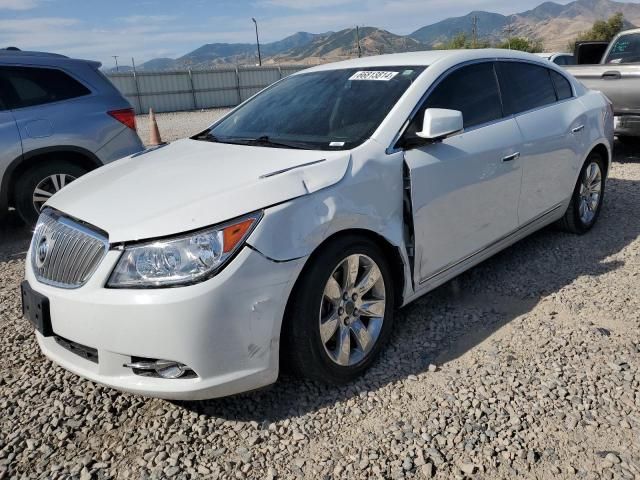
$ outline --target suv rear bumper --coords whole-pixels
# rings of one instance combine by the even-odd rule
[[[133,130],[125,126],[119,133],[100,148],[96,153],[104,165],[105,164],[126,157],[141,151],[145,148],[136,131]]]

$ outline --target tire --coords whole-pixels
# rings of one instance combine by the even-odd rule
[[[14,197],[14,205],[20,216],[25,223],[29,225],[34,225],[38,218],[40,210],[37,205],[44,203],[46,199],[65,185],[78,178],[87,172],[86,169],[75,164],[63,161],[45,161],[23,172],[16,183]],[[41,194],[36,194],[37,186],[43,192],[47,192],[49,195]],[[39,200],[36,206],[33,200],[37,198]]]
[[[374,361],[389,338],[392,328],[395,302],[391,271],[383,252],[375,243],[365,238],[351,236],[339,238],[325,247],[311,259],[310,263],[303,271],[290,300],[283,325],[281,358],[286,366],[294,373],[312,380],[338,385],[348,383],[361,375]],[[372,287],[354,301],[354,297],[335,299],[342,292],[347,279],[344,275],[349,262],[358,255],[359,267],[355,284],[364,287],[362,280],[374,270],[373,264],[377,265],[380,277]],[[350,350],[347,363],[345,353],[341,354],[338,345],[344,345],[348,342]],[[364,308],[369,306],[378,316],[363,314],[359,307]],[[322,319],[331,319],[324,324],[325,343],[321,333]],[[357,341],[356,332],[360,332],[359,338],[370,339],[372,343]],[[336,327],[333,337],[328,335],[335,319]],[[384,313],[380,309],[379,299],[384,296]],[[331,276],[337,283],[328,287]],[[334,300],[325,295],[325,288],[330,292]],[[375,274],[367,278],[377,278]],[[337,284],[339,291],[334,289]]]
[[[568,232],[578,234],[583,234],[589,231],[597,221],[602,207],[605,191],[606,170],[604,161],[601,155],[593,151],[588,157],[583,166],[580,172],[570,203],[564,216],[559,222],[559,227]],[[585,190],[585,182],[589,182],[590,175],[593,171],[594,165],[597,165],[599,180],[599,194],[595,202],[593,196],[591,202],[584,200],[583,192],[587,196],[589,189]],[[584,208],[588,208],[589,215],[584,214]],[[595,194],[595,189],[595,180],[591,183]],[[581,208],[583,200],[587,203]]]

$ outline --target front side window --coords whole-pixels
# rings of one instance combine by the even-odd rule
[[[209,130],[193,138],[218,142],[309,149],[350,149],[360,144],[373,133],[407,89],[423,70],[424,66],[404,66],[400,67],[369,67],[313,72],[290,76],[261,93]]]
[[[629,34],[619,37],[611,47],[604,63],[612,64],[629,63],[636,63],[640,62],[640,34]]]
[[[554,86],[548,69],[542,66],[521,62],[500,62],[498,71],[503,101],[506,114],[516,114],[554,103],[557,99]]]
[[[82,96],[91,93],[86,87],[62,71],[55,69],[32,67],[8,67],[0,69],[0,83],[6,96],[10,108],[15,109],[55,102]]]
[[[406,136],[411,136],[422,129],[424,111],[429,108],[440,108],[460,111],[463,115],[463,124],[465,129],[500,119],[503,115],[498,87],[492,61],[464,66],[452,72],[439,83],[429,95],[424,104],[419,110],[406,131]]]

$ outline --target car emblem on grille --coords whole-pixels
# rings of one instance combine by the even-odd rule
[[[42,268],[49,254],[50,249],[49,240],[45,234],[40,240],[37,246],[36,253],[36,264],[38,268]]]

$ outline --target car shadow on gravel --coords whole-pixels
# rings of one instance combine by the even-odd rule
[[[637,212],[640,201],[640,182],[610,178],[607,183],[606,202],[598,223],[590,233],[580,236],[563,233],[552,227],[546,228],[521,241],[397,312],[393,335],[390,343],[374,366],[359,380],[347,386],[326,386],[281,374],[277,383],[266,389],[225,398],[194,402],[173,402],[184,408],[202,415],[237,421],[253,421],[263,424],[298,416],[342,403],[345,410],[349,409],[347,400],[355,396],[366,396],[395,383],[411,379],[435,388],[439,380],[429,372],[429,364],[445,365],[478,345],[506,324],[532,310],[540,300],[572,284],[578,277],[587,276],[595,278],[618,269],[623,261],[611,258],[640,235],[640,223]],[[490,342],[482,345],[496,364],[505,360],[497,356],[493,357]]]
[[[13,260],[24,258],[28,249],[32,231],[29,227],[25,225],[15,212],[11,210],[4,218],[0,219],[0,268],[2,263]]]

